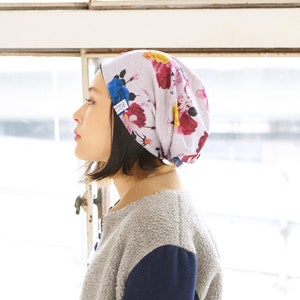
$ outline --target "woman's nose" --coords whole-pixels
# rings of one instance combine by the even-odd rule
[[[78,110],[74,112],[73,117],[74,121],[79,122],[77,123],[81,123],[83,121],[87,106],[87,103],[84,103]]]
[[[77,122],[79,122],[80,118],[79,116],[81,115],[79,113],[80,109],[78,109],[78,110],[74,112],[73,116],[73,120]]]

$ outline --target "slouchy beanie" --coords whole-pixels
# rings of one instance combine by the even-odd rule
[[[178,59],[166,53],[153,50],[134,50],[122,54],[115,58],[109,59],[101,64],[101,70],[113,104],[114,109],[131,136],[141,145],[156,157],[167,160],[179,167],[183,163],[192,163],[196,161],[209,133],[209,108],[205,90],[200,79]]]

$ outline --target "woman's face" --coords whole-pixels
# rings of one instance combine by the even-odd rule
[[[112,137],[110,112],[111,102],[108,91],[100,70],[96,75],[89,89],[89,94],[85,103],[74,113],[73,117],[77,124],[75,131],[75,139],[76,143],[75,154],[79,159],[90,161],[98,161],[107,162],[111,151],[111,141]]]

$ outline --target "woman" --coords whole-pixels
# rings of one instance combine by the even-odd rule
[[[216,248],[206,226],[197,216],[182,186],[176,170],[182,163],[194,163],[199,156],[201,149],[208,136],[208,104],[204,89],[199,79],[177,59],[163,52],[154,51],[134,50],[121,55],[102,64],[89,89],[89,96],[85,103],[74,115],[74,119],[77,123],[75,139],[77,143],[75,153],[78,158],[90,161],[85,175],[88,181],[98,181],[108,178],[112,179],[121,198],[102,219],[101,239],[89,265],[83,285],[81,299],[88,300],[163,300],[221,299],[221,269]]]

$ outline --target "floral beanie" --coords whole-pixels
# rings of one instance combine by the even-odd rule
[[[204,88],[198,77],[176,58],[163,52],[150,50],[135,50],[124,53],[117,57],[106,61],[101,64],[101,70],[111,98],[115,111],[132,137],[141,145],[156,157],[167,160],[178,166],[183,163],[193,163],[200,156],[200,152],[209,134],[208,102]]]

